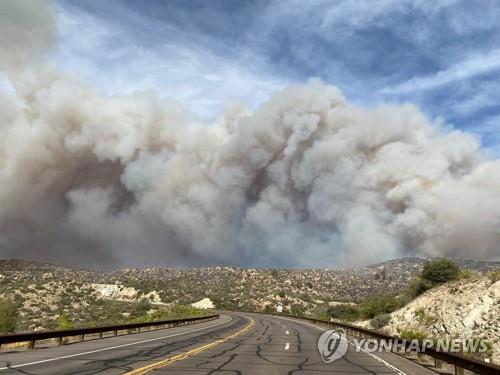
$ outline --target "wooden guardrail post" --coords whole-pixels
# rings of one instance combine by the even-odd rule
[[[434,358],[434,367],[437,369],[441,369],[443,365],[443,363],[440,359]]]
[[[419,351],[417,351],[417,361],[420,362],[424,362],[424,353],[423,353]]]
[[[34,349],[36,344],[35,340],[32,340],[28,342],[27,348],[30,349]]]
[[[460,366],[455,365],[455,375],[464,375],[464,369],[459,367]]]

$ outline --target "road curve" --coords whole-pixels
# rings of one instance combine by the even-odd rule
[[[316,347],[321,328],[291,319],[257,314],[223,313],[219,319],[194,325],[108,338],[43,349],[0,353],[0,375],[7,374],[113,374],[140,373],[147,370],[152,374],[243,374],[254,375],[293,374],[408,374],[436,374],[428,370],[391,353],[373,355],[356,352],[352,345],[344,357],[332,363],[323,363]]]

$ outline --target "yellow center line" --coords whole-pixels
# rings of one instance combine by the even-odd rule
[[[214,347],[218,345],[228,341],[238,336],[251,329],[254,324],[255,324],[254,320],[250,318],[250,322],[241,330],[226,337],[213,342],[174,356],[131,371],[126,373],[125,375],[140,375],[148,373],[156,369],[169,365],[173,363],[187,358],[191,356],[199,353]]]

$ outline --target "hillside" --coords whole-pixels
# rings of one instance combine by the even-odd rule
[[[187,269],[164,268],[126,269],[109,272],[99,272],[20,260],[0,260],[0,296],[14,299],[21,308],[17,330],[28,330],[53,327],[60,314],[65,311],[73,321],[83,324],[102,324],[122,315],[137,315],[152,307],[145,304],[189,304],[207,297],[213,301],[218,309],[271,310],[279,302],[283,304],[286,312],[319,315],[325,312],[329,305],[338,302],[357,302],[367,297],[401,291],[408,286],[409,282],[419,273],[425,260],[418,258],[403,258],[365,267],[339,270],[312,270],[244,269],[232,267],[214,267]],[[461,267],[485,272],[499,267],[500,263],[471,261],[462,259],[455,259]]]
[[[397,334],[402,330],[409,330],[423,333],[429,337],[437,337],[484,338],[493,344],[493,360],[498,363],[500,359],[500,280],[480,275],[475,275],[469,278],[448,283],[432,289],[417,298],[404,307],[392,313],[390,323],[382,329],[393,335]]]

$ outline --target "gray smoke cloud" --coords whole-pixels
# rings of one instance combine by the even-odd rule
[[[33,258],[96,267],[115,267],[127,265],[173,265],[228,264],[262,266],[325,266],[363,264],[404,255],[449,255],[488,259],[499,258],[500,161],[485,159],[474,136],[430,122],[414,105],[388,105],[369,110],[349,104],[337,88],[315,81],[278,91],[254,113],[233,102],[215,123],[197,123],[180,104],[162,99],[154,92],[138,92],[128,96],[103,97],[90,88],[43,63],[43,56],[54,39],[54,22],[50,6],[41,2],[0,2],[1,67],[12,87],[0,86],[0,256]]]

